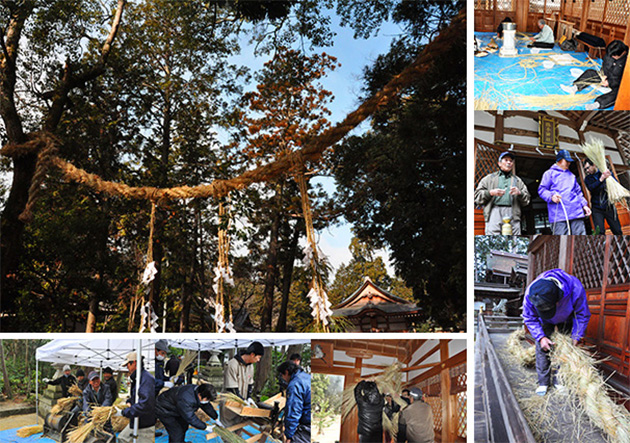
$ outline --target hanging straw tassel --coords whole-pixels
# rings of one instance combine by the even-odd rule
[[[601,139],[590,138],[588,142],[581,145],[581,148],[584,153],[601,172],[608,170],[606,162],[605,151],[604,145]],[[628,205],[626,199],[630,197],[630,191],[625,188],[611,176],[606,179],[606,183],[608,199],[611,204],[620,203],[627,209]]]

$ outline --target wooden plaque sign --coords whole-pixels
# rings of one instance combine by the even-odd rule
[[[555,118],[545,115],[539,115],[539,143],[540,147],[556,150],[558,147],[558,122]]]

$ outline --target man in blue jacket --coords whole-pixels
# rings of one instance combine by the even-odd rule
[[[615,207],[609,200],[607,192],[606,179],[612,176],[611,171],[607,170],[602,172],[594,165],[590,159],[586,159],[584,163],[584,170],[586,174],[584,179],[584,183],[589,190],[591,195],[592,213],[593,222],[596,230],[598,228],[598,233],[603,235],[606,233],[605,224],[607,220],[613,235],[622,235],[622,231]]]
[[[523,314],[524,322],[532,336],[536,341],[536,367],[539,385],[535,392],[539,395],[545,395],[551,380],[551,366],[548,353],[554,344],[550,338],[556,327],[560,333],[570,333],[575,346],[583,338],[591,315],[589,309],[585,290],[579,279],[560,269],[554,269],[544,272],[526,289],[523,306]]]
[[[164,368],[164,364],[168,351],[168,342],[162,338],[155,343],[155,392],[156,398],[164,386],[171,389],[174,385],[165,374]]]
[[[113,399],[109,387],[101,382],[99,375],[96,371],[91,371],[88,376],[88,386],[83,390],[82,405],[83,413],[88,413],[93,407],[100,406],[111,406],[113,403]]]
[[[154,441],[155,435],[155,424],[156,420],[155,411],[155,378],[144,368],[140,369],[140,380],[138,396],[136,398],[136,386],[138,365],[136,352],[132,352],[127,355],[126,360],[123,364],[128,370],[131,381],[130,392],[130,396],[127,401],[128,407],[119,414],[130,419],[130,424],[118,435],[118,441],[122,443],[132,443],[134,438],[133,433],[135,417],[139,419],[137,443]]]
[[[548,205],[548,215],[554,235],[582,235],[586,234],[583,218],[591,215],[591,211],[574,174],[569,169],[570,163],[574,161],[568,150],[559,150],[556,156],[556,163],[543,174],[538,190],[539,195]]]
[[[277,367],[277,372],[281,380],[288,385],[286,392],[287,400],[285,408],[284,429],[284,434],[286,438],[286,443],[309,443],[311,440],[311,377],[292,361],[286,361]]]
[[[213,419],[217,421],[218,415],[210,403],[217,398],[216,389],[210,384],[202,384],[198,386],[194,385],[187,385],[171,388],[159,395],[157,399],[156,410],[157,416],[167,430],[169,438],[169,443],[180,443],[185,442],[185,435],[189,425],[202,430],[206,429],[207,425],[198,418],[195,413],[200,408]]]

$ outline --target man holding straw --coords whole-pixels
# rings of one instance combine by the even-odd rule
[[[592,215],[596,232],[602,235],[606,233],[605,222],[608,222],[613,235],[622,235],[622,231],[615,207],[609,200],[607,191],[606,180],[613,175],[610,170],[600,171],[589,158],[584,161],[584,168],[585,174],[584,182],[591,195]]]
[[[126,360],[122,366],[127,367],[131,381],[130,392],[130,396],[127,402],[129,407],[116,414],[131,419],[129,424],[119,435],[117,440],[121,443],[132,443],[134,438],[133,433],[135,417],[139,419],[137,442],[147,442],[154,441],[155,437],[155,424],[156,420],[155,409],[155,378],[146,370],[140,367],[140,384],[137,397],[136,396],[136,385],[138,365],[136,352],[132,352],[127,355]]]
[[[568,150],[559,150],[556,156],[556,163],[543,174],[538,190],[539,196],[548,204],[548,215],[552,228],[553,235],[585,235],[586,231],[583,219],[591,215],[591,211],[574,174],[569,169],[570,165],[574,160]]]
[[[259,362],[264,354],[264,347],[260,342],[254,341],[247,348],[228,361],[224,369],[224,390],[236,395],[250,404],[256,405],[254,401],[250,398],[252,394],[254,383],[254,364]],[[245,419],[225,406],[225,400],[220,401],[220,418],[225,427],[229,427],[240,423]],[[240,434],[240,429],[235,433]]]
[[[492,173],[481,179],[475,191],[475,204],[479,205],[484,207],[485,235],[501,235],[502,231],[503,219],[510,219],[513,235],[521,235],[520,219],[522,207],[529,204],[531,196],[523,180],[513,173],[515,157],[512,152],[507,151],[500,154],[498,162],[499,171]]]
[[[570,333],[575,346],[583,338],[591,315],[588,305],[585,290],[579,279],[560,269],[554,269],[542,273],[526,290],[523,305],[523,314],[524,322],[532,336],[536,341],[536,368],[538,376],[538,387],[535,393],[541,396],[545,395],[551,382],[551,366],[549,352],[554,344],[550,338],[556,327],[560,333]]]
[[[113,403],[113,399],[109,387],[101,382],[99,375],[96,371],[91,371],[88,376],[88,386],[84,389],[83,393],[82,408],[85,415],[94,407],[99,406],[111,406]]]

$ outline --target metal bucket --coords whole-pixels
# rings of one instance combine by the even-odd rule
[[[511,31],[516,30],[516,23],[510,22],[503,22],[502,25],[504,31]]]

